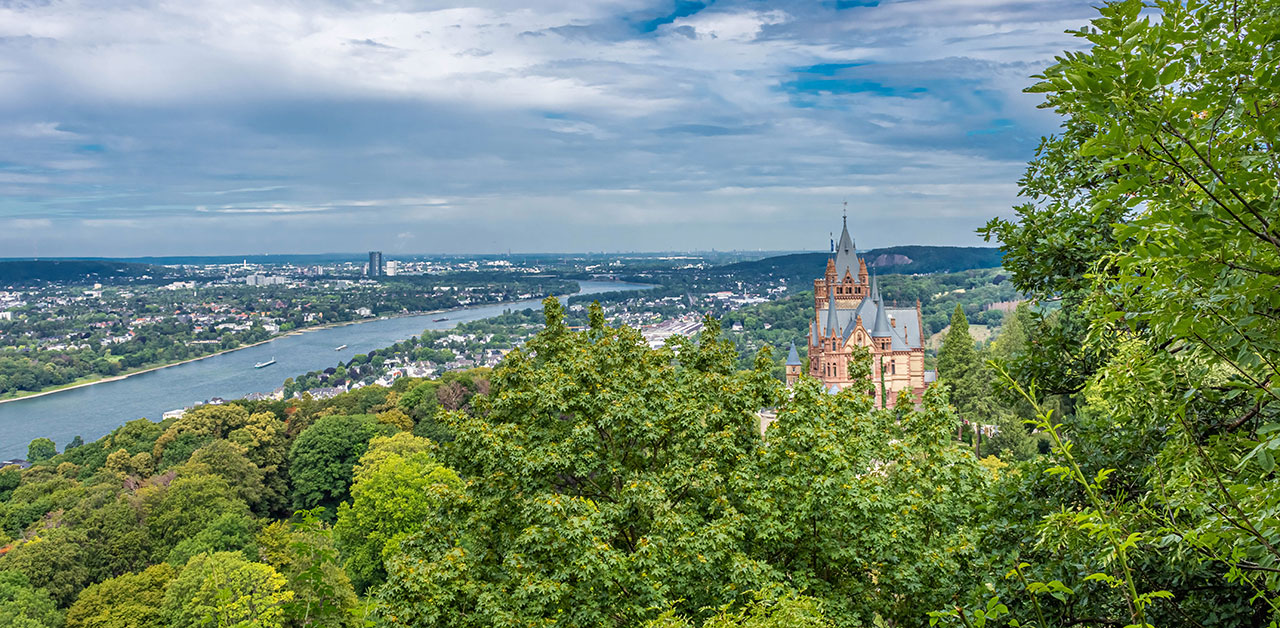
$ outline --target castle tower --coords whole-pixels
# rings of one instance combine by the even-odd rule
[[[794,385],[801,375],[801,364],[795,344],[792,342],[785,365],[785,370],[786,382],[788,386]]]
[[[856,384],[850,378],[848,364],[855,346],[865,347],[872,355],[872,382],[879,405],[892,405],[900,392],[906,391],[918,399],[924,390],[922,314],[919,302],[915,308],[890,307],[881,297],[878,279],[869,273],[866,261],[858,255],[847,225],[846,215],[839,239],[832,239],[832,250],[822,274],[814,280],[814,308],[808,335],[808,376],[819,379],[827,390],[834,392]],[[786,377],[789,386],[802,377],[801,362],[793,344],[787,360]]]

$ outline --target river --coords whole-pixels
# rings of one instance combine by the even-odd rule
[[[446,312],[375,320],[279,337],[267,343],[121,379],[0,404],[0,460],[25,457],[30,440],[40,437],[52,438],[60,449],[76,435],[91,443],[126,422],[142,417],[158,420],[164,411],[185,407],[215,397],[235,399],[253,392],[269,392],[280,386],[286,378],[329,367],[356,355],[393,344],[426,331],[450,329],[458,324],[496,316],[509,309],[542,308],[537,300],[455,309]],[[652,287],[647,285],[601,281],[579,281],[581,295]],[[276,364],[257,370],[254,365],[275,358]],[[348,345],[341,352],[334,349],[340,345]],[[434,322],[443,316],[449,320]]]

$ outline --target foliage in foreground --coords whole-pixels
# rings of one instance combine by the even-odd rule
[[[492,389],[472,413],[452,412],[445,417],[455,439],[440,446],[439,459],[466,479],[465,491],[449,491],[387,567],[387,583],[376,593],[388,621],[396,625],[482,626],[561,622],[571,625],[635,625],[667,614],[699,623],[713,619],[718,608],[744,608],[758,591],[808,592],[835,625],[868,625],[876,616],[904,622],[945,601],[956,585],[959,558],[972,548],[964,533],[969,503],[990,477],[950,436],[956,424],[940,389],[930,393],[923,408],[895,413],[873,409],[867,390],[826,395],[816,381],[805,380],[788,399],[764,355],[757,371],[733,372],[735,353],[712,319],[699,341],[651,351],[636,330],[606,328],[597,309],[587,332],[568,331],[558,302],[548,300],[546,329],[495,370]],[[762,440],[757,410],[776,405],[779,418]]]
[[[1018,222],[993,221],[986,232],[1001,240],[1017,288],[1063,306],[1049,315],[1020,312],[982,367],[958,312],[939,367],[966,396],[950,407],[946,385],[932,388],[917,407],[874,410],[865,390],[829,395],[809,379],[784,392],[764,352],[752,370],[734,371],[735,352],[710,320],[702,337],[652,352],[634,330],[606,328],[597,309],[586,332],[569,331],[557,301],[546,303],[546,329],[493,373],[364,389],[329,400],[205,408],[173,422],[132,421],[107,437],[21,469],[0,469],[0,624],[25,627],[160,625],[339,626],[757,626],[1196,626],[1276,625],[1280,612],[1280,500],[1275,459],[1280,448],[1280,241],[1275,150],[1280,4],[1273,0],[1227,3],[1157,2],[1161,20],[1146,19],[1137,0],[1109,4],[1085,36],[1094,48],[1062,57],[1037,88],[1066,119],[1061,135],[1046,139],[1025,178]],[[955,437],[962,418],[991,421],[979,392],[994,381],[1008,386],[998,406],[1025,418],[1052,451],[1020,462],[976,457]],[[756,411],[775,408],[778,421],[760,436]],[[290,514],[286,504],[338,506]]]
[[[1002,241],[1016,285],[1042,299],[1062,299],[1062,312],[1039,321],[1030,337],[1034,349],[1014,358],[1002,377],[1030,405],[1036,426],[1054,441],[1051,467],[1028,466],[998,482],[982,527],[989,536],[985,587],[973,591],[970,604],[943,610],[933,620],[956,625],[1173,625],[1206,626],[1275,625],[1280,618],[1280,500],[1273,452],[1280,447],[1280,217],[1277,109],[1280,105],[1280,4],[1272,0],[1225,2],[1127,0],[1106,5],[1092,26],[1075,33],[1093,46],[1087,51],[1063,55],[1034,88],[1065,118],[1061,134],[1044,140],[1021,185],[1030,202],[1018,208],[1018,221],[992,220],[985,233]],[[1066,398],[1058,413],[1045,406],[1046,394]],[[1143,14],[1144,5],[1161,12],[1158,20]]]

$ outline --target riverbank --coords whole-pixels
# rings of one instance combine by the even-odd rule
[[[105,377],[79,383],[72,383],[36,392],[22,392],[18,396],[0,399],[0,404],[17,401],[26,400],[94,385],[123,380],[133,376],[194,362],[268,343],[290,334],[282,334],[265,340],[180,361],[128,371],[109,377]],[[307,332],[320,327],[306,328]]]
[[[0,398],[0,404],[32,399],[95,385],[123,380],[134,376],[195,362],[226,354],[244,350],[287,337],[329,329],[384,320],[432,315],[498,305],[509,305],[527,302],[531,300],[517,300],[464,306],[420,312],[402,313],[357,320],[335,322],[295,329],[261,341],[179,361],[132,370],[108,377],[101,377],[84,381],[78,381],[38,391],[26,391],[11,397]]]
[[[148,373],[76,388],[0,404],[0,458],[23,457],[31,440],[44,437],[62,445],[80,435],[85,442],[95,441],[124,424],[144,417],[156,422],[169,410],[190,406],[212,398],[237,399],[255,392],[268,392],[280,386],[284,379],[348,362],[354,355],[384,348],[427,330],[446,331],[462,324],[502,315],[505,311],[540,307],[539,299],[479,306],[475,305],[417,316],[340,321],[286,332],[257,347],[245,347],[166,368],[151,367]],[[629,284],[583,281],[580,293],[601,293],[638,288]],[[276,359],[276,365],[262,369],[252,368],[255,363]],[[342,353],[333,350],[340,345],[349,345]],[[449,321],[435,321],[444,316]]]

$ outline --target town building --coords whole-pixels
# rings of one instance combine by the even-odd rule
[[[254,286],[285,285],[288,280],[284,277],[274,276],[270,276],[259,274],[252,274],[245,277],[245,285]]]
[[[382,252],[378,251],[371,251],[369,254],[369,259],[367,269],[367,276],[371,277],[384,276],[384,266]]]
[[[900,391],[906,391],[918,400],[925,388],[924,349],[921,308],[918,300],[913,307],[901,307],[883,301],[875,278],[870,276],[866,262],[859,256],[848,230],[846,216],[839,242],[834,244],[823,276],[814,280],[814,314],[808,336],[808,375],[820,380],[829,391],[836,392],[855,384],[848,373],[854,347],[861,346],[869,349],[872,360],[872,380],[868,387],[873,389],[877,406],[893,406]],[[788,386],[799,379],[803,366],[793,345],[785,368]]]

